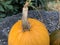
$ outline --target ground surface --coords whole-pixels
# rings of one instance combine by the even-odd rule
[[[48,11],[50,12],[46,11],[39,11],[39,13],[37,11],[29,11],[29,16],[27,17],[35,18],[39,20],[40,22],[42,18],[43,19],[43,22],[46,26],[49,32],[50,33],[56,29],[57,27],[58,21],[58,17],[59,13],[55,11]],[[9,32],[11,27],[17,20],[21,19],[22,14],[20,12],[19,14],[11,16],[4,18],[2,22],[0,22],[0,45],[7,45],[7,40],[8,32]],[[40,14],[39,15],[40,12],[42,17],[41,19]]]

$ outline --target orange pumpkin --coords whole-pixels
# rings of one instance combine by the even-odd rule
[[[28,3],[25,4],[24,8],[23,8],[23,16],[22,16],[22,20],[20,20],[17,22],[12,26],[11,31],[9,32],[9,35],[8,35],[8,45],[49,45],[49,35],[48,32],[44,24],[41,22],[35,19],[32,19],[32,18],[27,18],[27,12],[28,12],[28,8],[27,7],[28,6]],[[26,6],[27,5],[27,6]]]
[[[22,20],[20,20],[13,25],[13,27],[12,27],[8,37],[8,45],[49,45],[49,35],[47,30],[45,26],[42,22],[38,21],[39,20],[29,18],[28,21],[29,22],[31,27],[30,26],[30,31],[25,31],[24,33],[22,25]]]

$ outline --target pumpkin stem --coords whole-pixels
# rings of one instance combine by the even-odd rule
[[[30,27],[27,16],[28,16],[28,10],[29,2],[26,2],[25,6],[24,4],[22,15],[23,13],[22,20],[23,31],[29,30],[30,28]]]

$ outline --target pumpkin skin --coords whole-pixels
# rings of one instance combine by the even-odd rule
[[[50,44],[49,41],[50,43],[49,36],[48,32],[44,24],[41,22],[35,19],[28,18],[28,21],[31,27],[30,26],[30,31],[26,30],[28,31],[23,32],[22,21],[22,20],[17,21],[12,27],[10,33],[9,31],[8,40],[8,45],[49,45]]]
[[[50,37],[51,43],[51,45],[60,45],[60,30],[55,30],[55,31],[51,33]]]

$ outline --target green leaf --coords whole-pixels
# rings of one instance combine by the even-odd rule
[[[7,3],[6,5],[3,1],[1,4],[2,4],[5,10],[7,9]]]
[[[13,10],[13,6],[11,5],[7,5],[7,8],[11,10]]]
[[[7,10],[13,10],[13,6],[12,5],[4,4],[4,8]]]
[[[29,5],[29,6],[33,5],[32,1]]]
[[[8,1],[6,1],[5,4],[11,4],[12,0]]]
[[[7,15],[3,14],[0,14],[0,18],[5,17]]]
[[[25,2],[22,0],[18,3],[20,4],[24,4]]]
[[[2,6],[0,4],[0,11],[3,11],[4,13],[4,10]]]
[[[3,18],[0,18],[0,22],[3,21]]]
[[[18,3],[18,0],[15,1]]]

